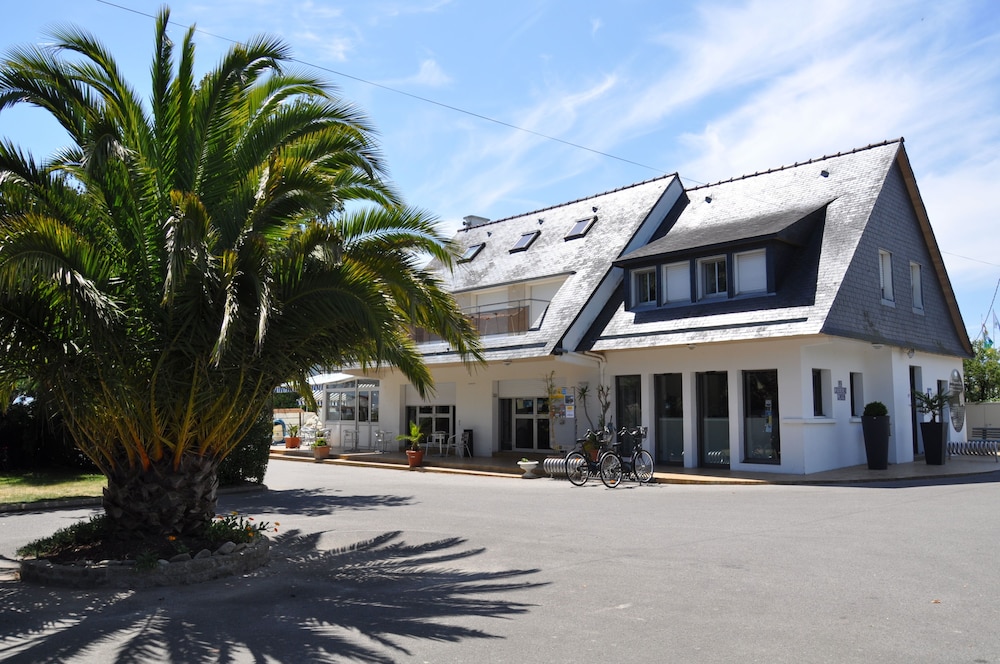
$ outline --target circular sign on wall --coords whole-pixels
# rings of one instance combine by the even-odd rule
[[[950,393],[949,398],[949,406],[951,422],[955,431],[960,432],[964,428],[965,414],[964,389],[964,383],[961,372],[954,368],[951,374],[949,389]]]

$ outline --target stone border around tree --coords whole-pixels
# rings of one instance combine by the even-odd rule
[[[21,560],[19,577],[22,582],[82,589],[104,588],[131,589],[194,584],[222,577],[246,573],[266,565],[270,560],[270,542],[265,536],[254,542],[235,544],[227,541],[214,552],[205,549],[194,555],[182,554],[169,560],[159,559],[154,569],[136,569],[135,561],[105,561],[83,564],[55,564],[46,560]]]

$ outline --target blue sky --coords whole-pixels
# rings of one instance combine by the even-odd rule
[[[496,219],[594,194],[674,171],[689,185],[717,181],[903,136],[971,338],[978,336],[1000,281],[1000,244],[997,240],[1000,149],[1000,6],[996,0],[669,1],[507,0],[501,3],[465,0],[178,0],[170,4],[177,26],[198,24],[198,61],[203,70],[213,66],[230,42],[264,32],[286,39],[303,66],[314,66],[377,125],[393,179],[409,203],[433,212],[450,233],[469,213]],[[35,0],[7,10],[0,26],[0,49],[43,40],[46,30],[65,21],[95,32],[114,53],[140,91],[148,81],[154,14],[161,3],[145,0]],[[0,134],[43,156],[63,143],[58,131],[29,109],[0,113]]]

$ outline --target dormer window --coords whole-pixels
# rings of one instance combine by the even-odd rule
[[[469,246],[458,259],[458,263],[464,263],[472,261],[480,252],[484,247],[486,243],[480,243]]]
[[[584,237],[597,219],[597,215],[576,221],[568,234],[563,239],[567,241],[579,238]]]
[[[513,247],[509,251],[509,253],[521,252],[527,250],[530,246],[540,234],[541,231],[538,230],[523,234]]]
[[[690,266],[688,261],[673,263],[663,266],[664,296],[664,302],[669,304],[690,303],[691,299],[690,274]]]
[[[647,268],[649,269],[636,270],[632,272],[633,290],[633,306],[655,306],[657,303],[657,285],[656,272],[655,268]]]
[[[734,259],[735,264],[736,294],[741,295],[767,292],[767,284],[766,254],[764,249],[754,251],[744,252],[735,254]]]
[[[699,298],[707,298],[727,297],[728,292],[728,276],[726,256],[719,256],[698,260],[699,284]]]

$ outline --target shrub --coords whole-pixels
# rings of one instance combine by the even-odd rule
[[[863,412],[863,416],[867,417],[880,416],[888,416],[888,409],[882,402],[874,401],[867,404]]]
[[[244,440],[220,463],[217,474],[220,485],[229,486],[250,483],[258,484],[263,483],[269,458],[272,434],[272,421],[271,410],[268,408],[263,411]]]

